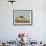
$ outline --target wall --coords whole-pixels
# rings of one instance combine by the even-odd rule
[[[31,34],[31,38],[34,40],[40,41],[43,40],[43,41],[46,40],[46,1],[44,0],[17,0],[16,3],[13,4],[13,5],[9,2],[6,0],[0,0],[0,40],[12,40],[10,39],[15,40],[15,38],[16,38],[18,33],[21,32],[25,32],[29,34]],[[28,10],[33,10],[33,25],[31,26],[14,26],[13,23],[13,10],[25,10],[23,9]]]

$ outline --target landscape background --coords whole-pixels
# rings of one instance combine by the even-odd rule
[[[31,11],[14,11],[14,23],[30,23],[31,19]],[[23,16],[23,18],[18,17],[20,16]],[[17,22],[18,21],[20,22]]]

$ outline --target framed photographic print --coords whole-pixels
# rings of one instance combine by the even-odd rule
[[[30,25],[28,24],[32,25],[32,10],[13,10],[13,24],[16,25]]]

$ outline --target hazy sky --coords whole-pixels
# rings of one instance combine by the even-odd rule
[[[14,11],[15,18],[17,16],[23,16],[27,19],[30,20],[31,11]]]

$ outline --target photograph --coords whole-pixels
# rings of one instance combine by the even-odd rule
[[[24,24],[32,24],[32,10],[13,10],[13,24],[21,24],[19,25]]]

